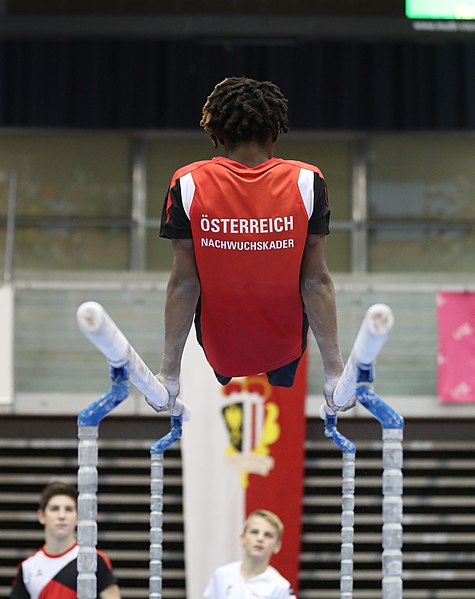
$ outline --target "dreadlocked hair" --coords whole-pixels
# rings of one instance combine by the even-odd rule
[[[263,141],[271,135],[275,136],[280,132],[288,132],[287,100],[281,92],[278,86],[269,81],[259,81],[245,77],[228,77],[216,85],[203,107],[200,125],[208,134],[217,149],[218,140],[222,141],[224,135],[231,144],[254,140]]]

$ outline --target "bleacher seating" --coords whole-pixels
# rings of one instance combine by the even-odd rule
[[[475,581],[475,439],[468,433],[473,423],[460,421],[435,424],[425,421],[408,421],[404,449],[404,599],[474,599]],[[123,599],[144,599],[148,598],[150,445],[154,440],[150,435],[150,425],[141,420],[115,418],[112,429],[99,443],[99,546],[110,556],[120,583]],[[71,433],[74,423],[68,420],[63,428],[51,427],[51,434],[42,438],[37,435],[47,427],[47,418],[39,428],[32,419],[29,427],[23,422],[22,432],[29,429],[32,435],[14,439],[13,431],[0,439],[0,596],[6,597],[17,563],[42,543],[41,526],[35,521],[39,490],[48,482],[59,479],[75,483],[77,472],[77,441]],[[299,599],[339,599],[339,568],[341,493],[341,454],[323,435],[320,420],[310,419],[307,438],[300,586]],[[339,426],[357,444],[356,477],[354,599],[381,599],[381,440],[379,426],[375,421],[346,419]],[[195,599],[186,597],[185,582],[181,455],[179,443],[164,454],[164,599]]]

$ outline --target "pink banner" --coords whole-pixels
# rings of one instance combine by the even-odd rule
[[[475,402],[475,293],[463,292],[439,292],[437,299],[438,337],[438,397],[442,402],[455,403]]]

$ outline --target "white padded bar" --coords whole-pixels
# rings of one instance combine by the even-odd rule
[[[77,322],[81,331],[106,358],[111,366],[120,367],[127,364],[129,380],[153,403],[159,408],[165,407],[169,400],[169,395],[167,390],[158,380],[131,345],[125,336],[100,303],[93,301],[89,301],[80,305],[77,311]],[[183,415],[184,419],[189,419],[189,411],[181,401],[177,400],[171,414],[176,415]]]
[[[340,407],[345,405],[355,393],[356,386],[357,370],[359,365],[372,365],[385,342],[390,331],[394,323],[394,317],[391,308],[384,304],[374,304],[367,310],[341,378],[336,387],[333,398],[334,404]]]

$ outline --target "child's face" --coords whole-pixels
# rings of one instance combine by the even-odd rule
[[[241,534],[241,545],[245,554],[250,558],[257,559],[268,562],[273,554],[279,551],[281,544],[277,529],[263,518],[259,516],[254,516],[249,521],[245,531]]]
[[[65,495],[56,495],[51,498],[44,509],[38,511],[38,518],[40,522],[44,527],[46,533],[59,540],[68,538],[74,535],[78,521],[77,514],[76,505],[73,499]]]

